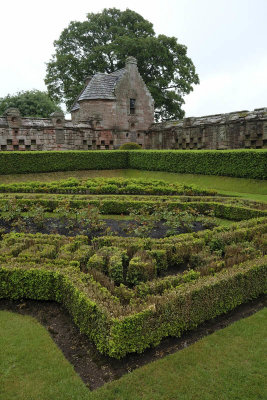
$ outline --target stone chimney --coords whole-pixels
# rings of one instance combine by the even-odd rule
[[[135,58],[131,56],[129,56],[128,58],[127,56],[126,62],[125,64],[126,68],[129,72],[137,69],[137,62],[136,58]]]
[[[85,86],[89,85],[88,84],[91,80],[93,76],[92,75],[88,75],[84,80]]]

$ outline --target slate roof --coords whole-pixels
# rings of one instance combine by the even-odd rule
[[[83,89],[81,93],[76,100],[71,110],[72,112],[80,108],[78,102],[82,100],[106,99],[107,100],[115,100],[115,88],[117,84],[125,73],[127,69],[123,68],[114,72],[110,74],[100,73],[96,73],[92,78],[85,88]]]

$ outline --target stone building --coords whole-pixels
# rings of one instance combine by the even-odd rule
[[[50,118],[23,118],[17,109],[12,108],[7,110],[4,116],[0,118],[0,150],[91,150],[118,149],[120,145],[126,142],[137,142],[145,149],[226,149],[249,148],[267,148],[267,108],[263,108],[252,111],[244,111],[193,118],[154,124],[154,111],[153,100],[143,80],[138,71],[136,61],[133,57],[129,57],[124,68],[109,74],[98,73],[87,80],[84,88],[76,100],[71,110],[72,120],[65,120],[63,113],[53,113]]]
[[[118,70],[110,74],[98,73],[91,77],[87,78],[85,87],[76,100],[71,110],[72,121],[75,123],[80,122],[92,122],[94,127],[116,131],[124,131],[131,132],[148,130],[154,120],[154,102],[137,68],[137,60],[133,57],[127,57],[125,68]]]

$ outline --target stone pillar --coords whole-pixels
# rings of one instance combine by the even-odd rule
[[[7,121],[9,128],[17,129],[20,128],[21,124],[21,115],[19,109],[15,108],[9,108],[4,112],[4,116],[6,116]]]

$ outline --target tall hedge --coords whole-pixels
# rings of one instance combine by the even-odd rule
[[[29,173],[61,171],[84,170],[119,169],[128,168],[128,152],[122,151],[110,151],[106,150],[104,151],[44,151],[24,152],[20,151],[16,152],[0,152],[0,174]]]
[[[28,152],[0,152],[0,174],[39,172],[66,171],[77,170],[104,169],[115,169],[128,168],[183,173],[215,175],[250,178],[267,179],[267,149],[249,150],[191,150],[187,151],[181,150],[160,150],[110,151],[106,150],[102,151],[50,151]]]
[[[171,150],[159,150],[135,151],[129,152],[129,168],[147,170],[164,171],[178,173],[200,174],[211,175],[217,175],[237,177],[265,179],[267,176],[267,149],[265,150],[195,150],[183,151]]]

